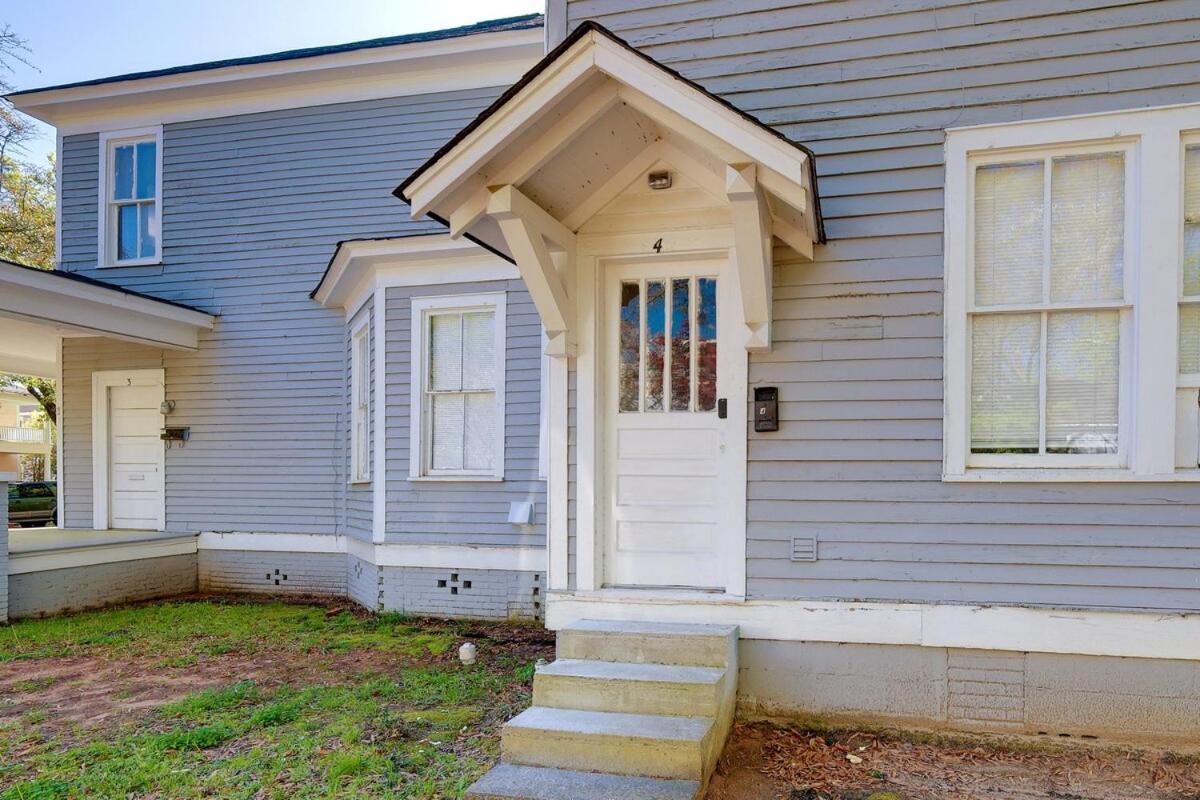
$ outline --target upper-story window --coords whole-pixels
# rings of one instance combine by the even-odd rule
[[[1200,104],[965,128],[946,132],[944,477],[949,480],[1200,480],[1200,178]]]
[[[504,293],[413,299],[413,360],[410,477],[414,479],[498,479],[503,477],[504,455],[505,299]]]
[[[105,266],[122,266],[158,263],[161,259],[161,213],[162,175],[161,128],[103,133],[100,138],[100,176],[99,243],[101,264]]]

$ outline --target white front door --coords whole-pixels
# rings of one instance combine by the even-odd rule
[[[733,339],[741,315],[726,259],[609,265],[604,282],[605,335],[603,408],[606,476],[603,482],[606,584],[612,586],[726,589],[730,559],[744,541],[742,510],[736,506],[744,488],[735,485],[741,472],[734,463],[743,452],[733,443],[745,434],[746,353]]]
[[[162,471],[163,443],[159,437],[163,422],[160,408],[163,398],[163,385],[125,385],[107,386],[108,488],[108,526],[120,529],[161,529],[164,483]]]

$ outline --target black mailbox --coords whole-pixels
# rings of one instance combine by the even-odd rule
[[[764,432],[777,431],[779,427],[778,406],[778,387],[755,387],[754,392],[753,415],[755,432]]]

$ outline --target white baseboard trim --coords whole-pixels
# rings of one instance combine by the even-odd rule
[[[200,533],[198,544],[200,550],[312,553],[348,553],[377,566],[390,567],[418,567],[448,569],[486,569],[516,571],[546,571],[546,553],[543,547],[405,544],[377,544],[353,537],[323,534],[265,533],[232,532],[228,533]]]
[[[195,537],[178,537],[169,539],[146,541],[91,545],[68,549],[35,551],[24,553],[11,553],[9,558],[8,573],[14,575],[90,566],[127,561],[151,559],[179,555],[189,555],[197,553],[197,542]]]
[[[798,601],[753,601],[731,599],[716,595],[687,597],[622,592],[550,593],[547,599],[546,626],[554,631],[581,619],[737,624],[744,639],[897,645],[1163,659],[1200,660],[1200,614],[1045,609],[1029,607]]]

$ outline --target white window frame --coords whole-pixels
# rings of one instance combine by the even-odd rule
[[[370,332],[370,315],[363,315],[362,319],[353,326],[350,339],[351,347],[350,393],[351,413],[350,418],[351,432],[350,484],[370,483],[371,479],[371,461],[372,445],[371,429]],[[363,360],[360,344],[364,339],[367,343],[367,361]],[[360,403],[360,397],[365,389],[367,399],[365,404]]]
[[[1178,351],[1178,317],[1183,245],[1182,203],[1184,147],[1200,129],[1200,103],[1158,108],[947,130],[945,149],[946,168],[944,273],[945,293],[943,479],[949,481],[1167,481],[1200,479],[1200,471],[1175,470],[1175,430]],[[970,316],[973,293],[973,246],[974,170],[978,165],[1038,155],[1118,149],[1126,149],[1126,292],[1122,313],[1120,423],[1121,451],[1115,460],[1083,455],[1020,456],[970,455]]]
[[[163,243],[163,162],[162,125],[141,128],[102,132],[99,136],[98,225],[98,264],[102,267],[121,267],[154,265],[161,264]],[[156,175],[155,198],[159,229],[155,244],[155,252],[152,256],[121,260],[116,259],[116,216],[110,212],[113,206],[111,181],[115,173],[113,161],[115,146],[151,140],[156,142]]]
[[[506,297],[504,292],[484,293],[412,298],[411,354],[412,368],[410,379],[411,392],[410,419],[410,481],[503,481],[505,449]],[[430,411],[425,400],[428,375],[429,318],[438,313],[466,313],[490,310],[494,315],[494,337],[495,355],[494,368],[496,415],[493,468],[489,470],[433,471],[428,468],[431,437],[429,433]]]

